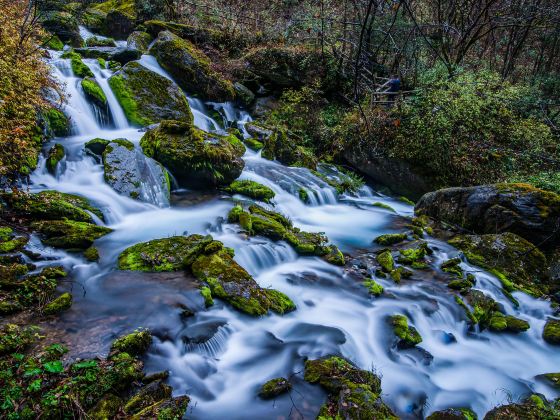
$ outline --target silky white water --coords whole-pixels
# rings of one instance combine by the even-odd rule
[[[559,371],[560,353],[540,337],[547,316],[551,314],[550,304],[517,292],[518,308],[503,296],[499,280],[464,262],[461,267],[476,274],[478,288],[497,300],[505,312],[529,321],[531,329],[518,335],[469,331],[464,314],[447,288],[445,278],[438,271],[397,285],[390,280],[379,279],[386,291],[381,298],[369,298],[366,289],[340,268],[313,257],[299,257],[287,244],[262,238],[247,238],[238,232],[238,227],[224,222],[234,202],[228,196],[184,191],[176,195],[170,206],[163,208],[119,195],[103,181],[103,167],[83,151],[83,143],[96,137],[108,139],[126,138],[137,144],[144,133],[129,125],[106,81],[111,74],[92,60],[85,60],[109,99],[108,109],[113,126],[100,126],[67,62],[53,56],[53,74],[65,84],[69,98],[64,110],[73,123],[73,136],[52,141],[62,143],[68,152],[63,169],[54,177],[45,170],[44,160],[31,177],[31,190],[53,189],[83,195],[100,207],[114,232],[96,241],[102,258],[99,263],[88,263],[77,256],[42,247],[35,237],[33,246],[66,266],[77,283],[74,306],[61,317],[68,335],[80,338],[87,352],[100,348],[106,351],[112,338],[138,327],[150,327],[157,338],[146,359],[147,371],[171,370],[169,381],[176,394],[188,394],[192,400],[187,417],[195,419],[266,419],[278,416],[298,418],[315,416],[326,395],[321,390],[302,381],[304,359],[339,353],[364,369],[373,369],[382,376],[383,398],[402,418],[420,418],[436,410],[451,407],[470,407],[481,416],[492,407],[535,391],[550,397],[558,396],[555,390],[534,377],[540,374]],[[298,310],[283,316],[271,315],[257,319],[248,317],[217,301],[215,305],[185,320],[180,317],[182,305],[203,307],[198,291],[182,287],[181,280],[115,272],[117,256],[128,246],[150,239],[193,233],[210,234],[236,250],[236,260],[253,275],[261,287],[271,287],[290,295]],[[274,208],[289,217],[297,227],[307,231],[324,232],[343,252],[352,253],[372,247],[372,239],[383,233],[396,232],[402,218],[413,216],[412,207],[365,186],[357,195],[338,197],[334,189],[306,169],[288,167],[261,158],[259,154],[247,150],[242,179],[252,179],[275,190]],[[217,131],[229,123],[250,121],[250,116],[229,104],[207,104],[189,97],[198,128]],[[397,350],[386,317],[398,313],[406,314],[424,339],[417,349]],[[260,385],[277,376],[291,377],[295,390],[271,403],[255,397]],[[460,254],[446,243],[427,238],[435,252],[433,266]],[[139,61],[143,66],[170,78],[153,57],[145,55]],[[220,124],[206,113],[211,106],[225,118]],[[301,187],[309,192],[310,202],[306,205],[297,196]],[[378,201],[394,207],[396,213],[371,205]]]

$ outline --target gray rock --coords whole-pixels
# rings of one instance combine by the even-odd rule
[[[119,62],[122,66],[132,61],[138,60],[142,56],[142,52],[137,49],[126,47],[120,47],[122,48],[117,48],[109,55],[109,60]]]
[[[153,39],[153,38],[149,33],[141,31],[135,31],[131,33],[127,40],[127,47],[130,49],[137,50],[143,53],[146,53],[149,45]]]
[[[170,191],[170,187],[168,175],[165,169],[159,164],[152,159],[147,157],[129,141],[124,139],[119,139],[110,142],[106,147],[103,153],[103,161],[105,172],[105,181],[116,191],[120,194],[142,201],[162,206],[169,204]]]

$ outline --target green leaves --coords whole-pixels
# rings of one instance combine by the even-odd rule
[[[43,364],[43,367],[47,372],[52,373],[59,373],[63,371],[64,369],[61,361],[57,360],[49,362]]]

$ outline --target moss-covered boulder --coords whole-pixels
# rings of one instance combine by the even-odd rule
[[[385,250],[377,255],[376,258],[377,263],[379,264],[381,268],[384,272],[388,273],[392,272],[395,266],[394,259],[390,251],[389,250]]]
[[[120,194],[136,199],[158,205],[168,204],[170,197],[170,181],[166,170],[158,163],[145,155],[130,142],[124,139],[120,139],[109,142],[103,152],[104,177],[106,182],[116,191]]]
[[[116,44],[113,38],[103,38],[95,36],[94,36],[90,38],[89,38],[85,41],[85,45],[88,47],[116,47]]]
[[[69,220],[49,220],[45,221],[35,222],[30,225],[42,235],[42,242],[46,245],[58,248],[73,250],[85,250],[92,246],[93,242],[97,239],[111,232],[113,230],[107,227],[99,226],[85,222],[80,222]]]
[[[399,348],[409,348],[413,347],[422,342],[422,338],[416,329],[408,324],[408,320],[406,316],[402,315],[395,315],[390,317],[390,322],[394,332],[395,336],[399,339],[398,344]]]
[[[292,387],[291,383],[287,379],[280,377],[282,378],[278,378],[272,379],[263,384],[259,392],[259,396],[263,399],[272,399],[278,396],[291,391]]]
[[[515,290],[520,290],[535,296],[540,296],[549,292],[549,283],[546,260],[545,256],[531,243],[519,236],[509,232],[500,234],[474,235],[459,235],[448,242],[462,251],[469,262],[484,268],[497,277],[502,283],[504,291],[509,293]]]
[[[189,93],[199,95],[203,98],[222,102],[232,100],[235,96],[234,89],[232,83],[213,70],[210,59],[201,51],[196,48],[191,42],[181,38],[168,31],[160,32],[156,41],[150,49],[150,53],[156,57],[160,65],[170,73],[181,87]]]
[[[74,76],[81,78],[85,78],[88,77],[93,78],[94,76],[92,72],[88,66],[82,61],[82,56],[74,50],[68,50],[60,57],[64,59],[69,59]]]
[[[306,167],[315,171],[318,163],[317,158],[314,153],[300,145],[298,145],[296,141],[291,140],[285,130],[280,128],[274,130],[270,136],[262,139],[264,146],[261,153],[262,157],[271,160],[277,160],[285,165]]]
[[[107,98],[105,94],[95,79],[90,77],[85,77],[81,82],[81,86],[87,98],[93,103],[97,105],[103,109],[107,107]]]
[[[300,255],[311,255],[320,256],[328,262],[335,265],[344,265],[345,261],[343,255],[335,245],[329,244],[328,239],[323,233],[311,233],[302,231],[298,228],[294,227],[291,221],[281,214],[267,210],[257,205],[251,205],[246,208],[240,205],[236,205],[230,212],[227,219],[231,223],[238,223],[249,235],[259,235],[264,236],[272,240],[284,240],[290,244]]]
[[[54,220],[67,219],[84,222],[94,222],[90,212],[103,220],[103,215],[101,211],[95,207],[86,199],[77,195],[58,192],[49,190],[34,194],[29,194],[22,192],[7,194],[2,195],[10,208],[19,214],[33,219]]]
[[[91,154],[92,155],[100,157],[102,156],[105,149],[110,142],[111,141],[99,138],[96,138],[86,142],[84,147],[87,153]]]
[[[193,188],[213,188],[229,184],[241,175],[244,165],[242,157],[246,149],[238,138],[232,135],[225,136],[207,133],[194,127],[191,123],[175,121],[163,121],[159,126],[148,131],[141,140],[140,144],[145,154],[159,162],[167,168],[177,180],[180,185]]]
[[[185,95],[173,82],[135,62],[130,62],[112,76],[109,80],[109,84],[122,107],[129,121],[133,124],[140,126],[147,126],[168,119],[183,121],[189,123],[194,121]]]
[[[542,190],[526,184],[495,184],[483,186],[451,188],[440,190],[426,194],[416,204],[415,210],[416,214],[423,214],[448,223],[456,224],[476,233],[485,234],[492,234],[506,232],[511,232],[526,239],[539,247],[551,249],[560,245],[560,234],[557,228],[560,218],[560,196],[552,192]]]
[[[65,157],[65,149],[61,144],[57,143],[51,147],[48,152],[46,161],[46,165],[48,172],[55,176],[59,162]]]
[[[491,410],[484,416],[484,420],[534,420],[555,419],[559,417],[559,414],[557,404],[550,404],[537,395],[532,395],[522,402],[508,404],[499,406]]]
[[[370,295],[377,297],[381,296],[383,294],[384,290],[383,286],[382,286],[374,280],[370,278],[364,280],[363,285],[367,288]]]
[[[244,106],[248,107],[254,102],[255,98],[255,94],[248,88],[244,85],[238,82],[233,85],[238,101]]]
[[[161,401],[171,398],[172,394],[172,388],[161,381],[163,380],[157,380],[150,383],[144,387],[127,402],[124,406],[124,411],[128,414],[136,413]]]
[[[254,181],[246,180],[241,180],[239,181],[235,181],[225,188],[225,192],[226,191],[232,194],[239,194],[262,201],[268,203],[275,195],[274,191],[268,187],[258,183]]]
[[[130,49],[134,49],[139,51],[143,53],[147,53],[149,45],[152,42],[153,38],[149,33],[141,31],[133,31],[127,39],[127,47]]]
[[[321,408],[317,418],[346,418],[360,420],[383,419],[392,420],[397,418],[388,406],[381,400],[381,379],[372,372],[359,369],[341,357],[328,357],[328,358],[306,361],[304,378],[308,382],[321,385],[328,393],[328,400]]]
[[[77,19],[70,13],[63,11],[55,11],[53,10],[42,14],[40,18],[42,26],[51,33],[56,35],[62,42],[69,44],[75,47],[79,47],[83,44],[83,40],[80,35],[78,23]]]
[[[265,315],[269,310],[282,314],[296,309],[294,303],[283,293],[273,290],[261,288],[247,272],[233,260],[231,250],[224,248],[222,242],[214,241],[211,236],[192,235],[188,237],[181,236],[155,240],[138,244],[126,249],[119,257],[118,268],[124,270],[150,271],[157,272],[186,270],[193,273],[209,290],[209,296],[204,298],[210,304],[211,298],[219,298],[227,302],[240,311],[255,316]]]
[[[489,321],[489,329],[496,332],[508,332],[517,333],[525,331],[531,327],[527,321],[514,317],[510,315],[505,315],[499,312],[494,312]]]
[[[180,419],[184,417],[190,400],[189,396],[179,396],[162,400],[154,404],[147,407],[141,411],[135,414],[130,417],[131,420],[165,419]]]
[[[83,254],[86,259],[87,260],[91,262],[98,262],[100,257],[98,249],[94,246],[92,246],[85,250]]]
[[[47,131],[52,135],[59,137],[67,136],[70,132],[70,122],[69,120],[62,111],[56,108],[49,108],[48,110],[44,111],[43,115],[45,119],[47,127]]]
[[[120,39],[125,39],[133,31],[137,17],[136,15],[135,0],[110,0],[92,5],[90,15],[97,16],[98,22],[95,22],[99,28],[104,34]]]
[[[543,332],[543,339],[547,342],[551,344],[560,345],[560,320],[550,318],[546,323]]]
[[[44,307],[43,312],[46,315],[51,315],[59,313],[66,310],[70,308],[72,304],[72,295],[69,293],[64,293],[50,302]]]

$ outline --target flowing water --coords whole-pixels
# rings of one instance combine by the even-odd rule
[[[313,418],[326,397],[321,390],[302,381],[304,359],[339,353],[364,369],[374,369],[382,378],[384,398],[402,418],[420,418],[435,410],[450,407],[470,407],[480,415],[497,405],[535,391],[552,398],[558,393],[534,376],[559,370],[560,353],[542,340],[541,333],[547,316],[551,314],[550,304],[516,292],[520,305],[516,308],[503,296],[496,278],[464,262],[462,268],[477,275],[477,288],[497,300],[505,312],[529,321],[530,331],[516,335],[469,331],[463,312],[446,287],[445,277],[436,269],[443,260],[460,254],[445,243],[427,238],[434,251],[433,273],[396,285],[390,280],[379,279],[386,292],[381,298],[369,298],[366,289],[343,269],[312,257],[299,257],[287,244],[262,238],[246,238],[224,220],[234,203],[229,196],[176,189],[170,206],[160,207],[121,196],[103,181],[103,167],[83,151],[83,143],[93,138],[126,138],[137,144],[144,133],[129,125],[106,81],[112,72],[100,68],[95,60],[85,60],[109,99],[108,120],[100,119],[86,100],[68,62],[53,53],[53,74],[65,84],[70,99],[64,109],[73,122],[73,136],[52,141],[64,144],[68,154],[55,177],[46,172],[43,160],[30,179],[32,191],[51,189],[84,195],[103,210],[106,225],[115,231],[97,241],[101,256],[100,263],[88,263],[80,257],[44,247],[34,238],[34,247],[71,270],[75,300],[72,308],[61,317],[65,335],[79,344],[76,355],[87,356],[101,348],[104,352],[115,337],[139,326],[151,328],[156,338],[146,360],[147,371],[171,370],[169,381],[177,395],[187,393],[192,400],[187,416],[194,419],[226,419]],[[251,273],[262,287],[271,287],[289,295],[297,306],[297,310],[284,316],[271,315],[257,319],[243,315],[218,301],[214,306],[185,319],[180,316],[184,307],[203,309],[202,299],[190,280],[180,273],[150,274],[118,272],[115,267],[118,254],[128,246],[151,239],[191,233],[210,234],[236,250],[236,260]],[[303,230],[324,232],[344,252],[352,254],[372,248],[372,239],[380,234],[398,231],[405,218],[412,216],[414,208],[365,186],[355,195],[338,197],[334,189],[306,169],[286,167],[248,150],[244,157],[246,165],[241,178],[257,181],[275,190],[274,206]],[[214,131],[237,122],[241,128],[251,117],[231,104],[205,103],[189,97],[197,127]],[[398,350],[385,318],[395,313],[405,313],[424,338],[418,349]],[[260,385],[278,375],[292,378],[295,391],[272,402],[255,397]],[[145,55],[138,62],[169,78],[153,57]],[[310,193],[309,204],[303,203],[297,196],[301,187]],[[393,206],[395,213],[372,205],[376,201]],[[218,122],[211,108],[224,120]]]

